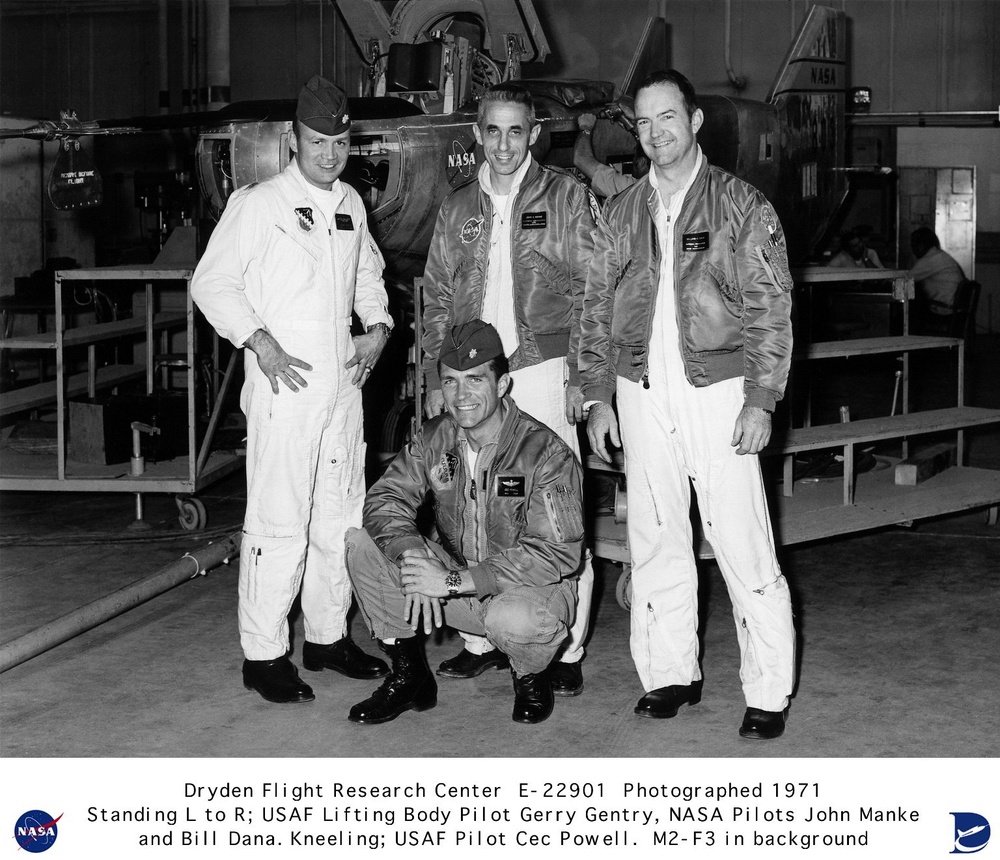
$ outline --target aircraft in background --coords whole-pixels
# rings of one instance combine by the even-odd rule
[[[629,171],[637,144],[628,115],[636,86],[649,71],[667,65],[667,26],[662,19],[650,18],[616,98],[615,85],[605,81],[521,79],[521,63],[543,61],[550,51],[531,0],[399,0],[389,16],[377,0],[337,0],[339,8],[367,64],[365,96],[351,99],[352,128],[351,157],[344,177],[362,194],[369,208],[373,232],[386,258],[390,280],[406,295],[421,272],[440,203],[451,190],[473,179],[482,156],[473,136],[477,97],[494,82],[517,79],[533,93],[542,130],[532,150],[537,160],[570,169],[580,113],[600,116],[592,139],[597,157]],[[792,264],[807,260],[848,192],[844,169],[846,32],[844,12],[816,5],[809,10],[782,63],[766,102],[716,95],[699,96],[705,120],[698,139],[709,160],[754,184],[773,202],[785,228]],[[63,140],[68,159],[81,158],[72,141],[83,136],[195,127],[200,130],[195,156],[201,192],[216,217],[235,188],[273,176],[287,165],[295,99],[280,101],[234,103],[217,112],[81,122],[70,115],[23,130],[0,130],[0,136]],[[99,201],[100,177],[65,161],[61,169],[58,160],[49,184],[54,205],[75,209]]]

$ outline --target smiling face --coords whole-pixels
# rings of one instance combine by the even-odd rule
[[[308,183],[323,190],[330,190],[333,183],[343,172],[349,154],[350,134],[349,130],[337,135],[328,135],[313,130],[301,123],[297,123],[296,133],[290,140],[290,147],[296,158],[300,171]]]
[[[482,117],[474,128],[474,134],[477,141],[483,148],[485,157],[488,164],[494,189],[500,193],[508,193],[512,185],[514,175],[528,157],[530,145],[535,142],[540,132],[540,125],[531,126],[528,108],[515,102],[493,102],[488,104]]]
[[[671,83],[659,83],[641,89],[635,99],[636,122],[640,145],[659,175],[666,179],[676,179],[689,173],[696,161],[696,135],[703,122],[702,110],[696,109],[689,117],[682,93],[678,87]]]
[[[510,377],[506,373],[497,378],[489,362],[465,370],[458,370],[442,364],[440,368],[441,387],[446,411],[459,426],[466,430],[470,438],[480,444],[491,440],[497,433],[502,422],[500,403],[510,384]]]

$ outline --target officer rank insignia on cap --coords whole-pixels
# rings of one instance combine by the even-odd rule
[[[485,363],[504,354],[503,344],[499,335],[494,327],[480,319],[473,319],[452,328],[445,336],[442,343],[439,359],[442,364],[456,370],[464,371]]]
[[[348,131],[351,123],[347,103],[346,93],[339,87],[316,74],[301,88],[296,109],[296,120],[317,133],[334,136]]]
[[[299,228],[305,232],[310,232],[313,228],[315,223],[312,209],[309,207],[301,207],[294,210],[297,216]]]

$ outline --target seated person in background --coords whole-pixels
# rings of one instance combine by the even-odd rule
[[[925,312],[932,315],[945,316],[952,314],[955,295],[958,287],[965,279],[965,275],[961,267],[954,258],[940,248],[940,242],[934,231],[927,227],[918,227],[911,233],[910,244],[916,261],[907,274],[914,279],[920,305]]]
[[[442,343],[438,365],[446,412],[428,421],[366,494],[363,527],[347,534],[347,566],[361,610],[372,632],[392,658],[392,673],[371,697],[351,708],[349,720],[372,725],[393,720],[405,710],[423,711],[436,706],[437,687],[416,628],[422,614],[425,634],[443,624],[484,637],[510,659],[515,697],[512,720],[523,723],[540,723],[552,713],[554,698],[548,668],[567,635],[577,608],[577,581],[583,560],[581,468],[573,452],[552,430],[519,410],[508,394],[510,379],[501,338],[494,327],[478,319],[453,327]],[[431,501],[440,544],[424,537],[417,526],[418,512],[425,500]]]
[[[646,174],[649,169],[649,160],[637,145],[632,175],[621,173],[612,166],[597,159],[593,148],[592,133],[596,123],[596,115],[588,113],[579,115],[577,122],[580,129],[574,148],[574,166],[590,179],[592,191],[601,197],[611,197],[634,184],[638,178]]]
[[[884,268],[876,252],[868,248],[864,231],[856,227],[843,232],[840,237],[840,251],[832,257],[827,266],[837,268]]]

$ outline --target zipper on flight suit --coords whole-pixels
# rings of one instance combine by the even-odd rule
[[[659,263],[659,246],[655,218],[651,218],[651,222],[650,226],[652,237],[651,246],[655,261]],[[642,380],[642,385],[645,390],[649,390],[650,386],[649,381],[649,347],[647,342],[646,355]],[[652,325],[655,308],[656,295],[654,294],[653,299],[649,304],[649,315],[647,319],[647,331],[651,337],[652,331]],[[666,222],[669,228],[671,221],[670,212],[666,212]],[[654,288],[658,295],[659,290],[659,285],[657,281]],[[658,199],[657,204],[661,206],[663,204]],[[655,190],[654,194],[659,194]],[[675,286],[675,296],[676,294],[676,284]]]
[[[472,504],[471,517],[471,522],[473,526],[473,553],[476,559],[480,558],[480,550],[479,503],[477,486],[475,476],[475,471],[473,470],[470,480],[469,499]],[[463,524],[465,519],[463,516]]]

